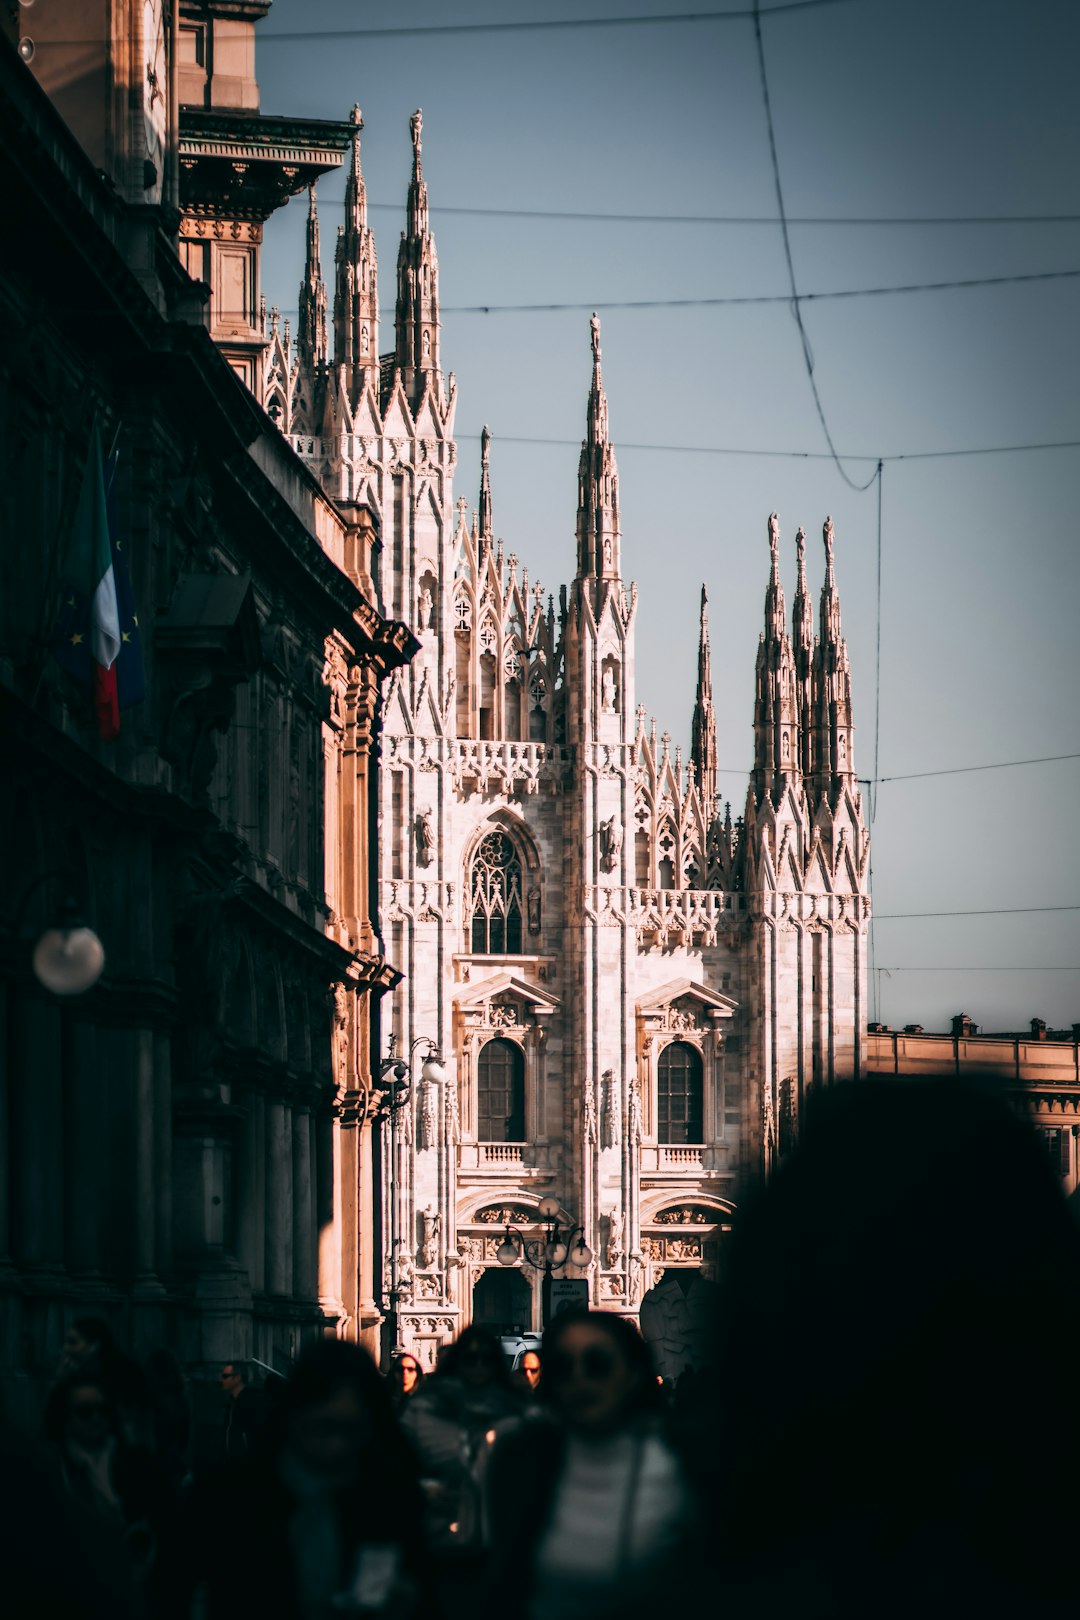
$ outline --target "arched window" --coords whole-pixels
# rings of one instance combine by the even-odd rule
[[[522,908],[523,878],[521,860],[514,843],[504,832],[496,830],[487,834],[480,842],[473,857],[469,886],[469,907],[471,918],[471,950],[478,954],[520,954],[522,947]]]
[[[658,1068],[657,1111],[657,1139],[660,1144],[699,1144],[703,1142],[703,1066],[700,1054],[694,1046],[684,1042],[674,1042],[665,1047],[660,1056]]]
[[[504,1039],[495,1039],[486,1043],[480,1051],[478,1064],[477,1117],[477,1135],[480,1142],[522,1142],[525,1137],[524,1058],[522,1051],[515,1043]]]

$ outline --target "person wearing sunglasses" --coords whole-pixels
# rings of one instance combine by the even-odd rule
[[[609,1312],[575,1311],[561,1313],[544,1333],[542,1395],[551,1420],[528,1424],[496,1446],[487,1480],[493,1559],[487,1586],[486,1613],[506,1612],[511,1592],[521,1613],[531,1620],[557,1613],[561,1620],[601,1620],[649,1614],[670,1590],[677,1559],[690,1555],[691,1500],[676,1456],[666,1438],[664,1400],[647,1345],[633,1324]]]

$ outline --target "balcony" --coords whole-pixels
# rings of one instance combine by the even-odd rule
[[[478,1143],[480,1166],[485,1168],[496,1167],[522,1167],[525,1159],[525,1144],[519,1143]]]

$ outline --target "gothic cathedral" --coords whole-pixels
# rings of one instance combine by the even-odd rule
[[[689,762],[647,723],[634,684],[638,591],[624,580],[618,472],[602,376],[599,320],[591,320],[591,369],[577,487],[577,574],[554,600],[494,535],[489,440],[484,430],[476,510],[453,494],[455,382],[440,360],[439,269],[422,170],[420,113],[412,118],[413,169],[397,263],[394,349],[379,355],[376,245],[368,222],[356,108],[351,172],[336,246],[331,355],[314,194],[296,339],[272,324],[266,379],[267,409],[340,506],[371,512],[381,534],[381,576],[371,582],[382,613],[412,625],[423,649],[387,688],[378,827],[381,921],[388,957],[405,976],[383,1006],[402,1056],[438,1047],[445,1079],[415,1078],[409,1102],[388,1117],[382,1163],[384,1296],[397,1304],[397,1337],[430,1365],[437,1343],[473,1319],[535,1328],[541,1321],[541,1274],[526,1262],[498,1263],[507,1230],[540,1237],[540,1201],[556,1199],[564,1227],[582,1227],[591,1259],[563,1274],[587,1278],[593,1303],[635,1316],[666,1274],[714,1269],[740,1193],[789,1147],[807,1093],[864,1068],[869,841],[853,759],[850,673],[834,571],[832,521],[824,522],[824,575],[816,634],[801,528],[791,626],[781,580],[778,519],[768,518],[770,567],[756,669],[754,766],[741,817],[720,802],[705,589]]]

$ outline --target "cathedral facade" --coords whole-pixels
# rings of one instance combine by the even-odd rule
[[[422,650],[386,687],[378,827],[381,925],[386,956],[405,976],[384,1002],[383,1022],[413,1077],[404,1101],[384,1111],[381,1163],[382,1286],[390,1337],[431,1364],[437,1344],[471,1320],[533,1328],[542,1322],[541,1201],[555,1200],[564,1235],[580,1227],[589,1253],[556,1274],[587,1280],[592,1303],[635,1317],[666,1274],[713,1271],[742,1194],[794,1140],[807,1093],[865,1068],[869,841],[854,764],[850,674],[834,570],[832,521],[824,522],[824,579],[814,613],[803,530],[796,535],[797,581],[789,620],[781,577],[779,520],[769,517],[764,620],[757,651],[753,768],[741,816],[720,802],[705,588],[689,759],[647,720],[634,680],[637,621],[650,610],[625,577],[619,487],[596,316],[582,358],[585,424],[576,497],[577,573],[552,596],[495,534],[488,432],[484,430],[475,509],[456,491],[455,378],[442,372],[438,263],[423,175],[421,115],[412,118],[413,168],[397,262],[393,348],[380,356],[376,248],[367,217],[357,108],[344,222],[337,235],[332,299],[323,278],[314,193],[297,333],[271,322],[263,392],[267,409],[343,511],[370,511],[382,538],[374,587],[384,616],[410,624]]]

